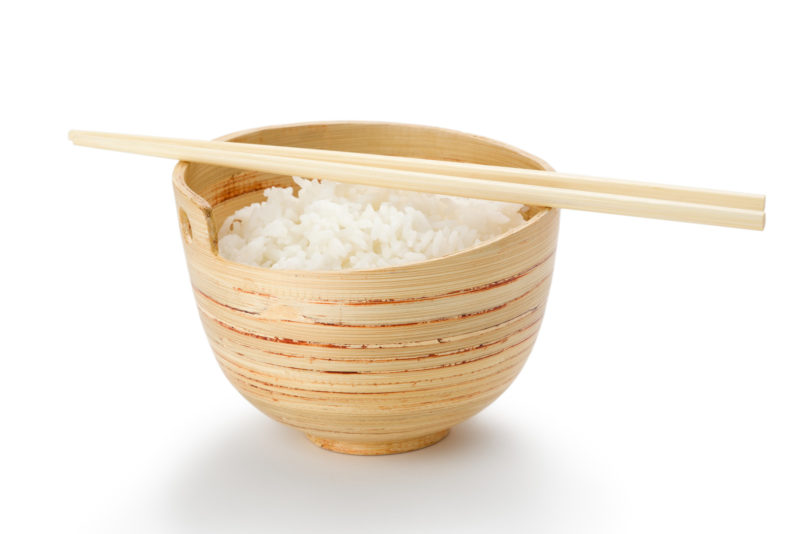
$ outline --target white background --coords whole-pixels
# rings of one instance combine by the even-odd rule
[[[18,2],[1,8],[3,188],[2,319],[0,530],[7,532],[655,532],[798,532],[800,528],[800,341],[800,279],[798,18],[792,1],[556,2],[363,2]],[[521,376],[497,402],[430,449],[392,457],[348,457],[314,448],[300,433],[271,421],[242,400],[218,369],[200,326],[184,263],[170,181],[172,162],[70,146],[66,132],[72,128],[203,138],[263,125],[334,119],[381,120],[437,125],[493,137],[537,154],[562,171],[767,194],[767,229],[761,232],[564,211],[554,283],[541,336]]]

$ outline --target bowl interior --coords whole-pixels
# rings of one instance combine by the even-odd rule
[[[228,141],[392,155],[545,170],[552,170],[544,161],[505,144],[481,137],[433,127],[384,123],[333,122],[269,127],[230,134],[219,139]],[[215,228],[220,228],[226,218],[242,207],[264,200],[263,189],[276,186],[295,186],[290,176],[252,171],[246,171],[202,164],[191,163],[187,166],[184,178],[187,186],[209,203]],[[529,221],[546,208],[530,206],[524,215]]]

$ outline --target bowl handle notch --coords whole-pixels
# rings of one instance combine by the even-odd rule
[[[183,180],[178,177],[181,166],[187,162],[180,162],[176,167],[173,176],[173,186],[181,235],[185,247],[206,254],[218,255],[217,231],[212,214],[212,209],[207,200],[189,188]]]

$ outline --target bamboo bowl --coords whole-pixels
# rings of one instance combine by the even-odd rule
[[[353,271],[281,271],[244,266],[221,258],[217,252],[217,229],[234,210],[262,199],[264,188],[292,183],[290,177],[180,161],[175,169],[173,183],[189,272],[202,322],[214,353],[225,375],[244,397],[268,416],[305,432],[314,443],[326,449],[353,454],[389,454],[419,449],[445,438],[450,428],[485,408],[509,386],[525,363],[541,324],[553,269],[558,227],[558,209],[531,208],[526,224],[493,240],[449,256],[398,267]],[[223,140],[417,157],[552,170],[543,160],[493,140],[437,128],[386,123],[331,122],[262,128],[225,136]]]

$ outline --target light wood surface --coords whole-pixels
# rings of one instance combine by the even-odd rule
[[[81,145],[226,166],[234,168],[297,175],[306,177],[401,188],[429,193],[438,193],[572,209],[761,230],[764,226],[764,196],[686,189],[649,184],[636,184],[552,173],[544,176],[549,185],[540,185],[543,177],[496,166],[492,169],[419,159],[401,160],[384,155],[367,158],[341,152],[325,154],[323,150],[288,152],[280,147],[270,146],[271,153],[234,143],[200,142],[115,134],[75,131],[69,134],[74,143]]]
[[[554,265],[559,210],[535,206],[524,225],[479,246],[444,257],[398,267],[359,271],[282,271],[245,266],[222,259],[216,253],[216,229],[225,217],[260,194],[265,187],[290,184],[290,178],[284,174],[247,171],[199,163],[180,162],[176,167],[173,181],[187,261],[201,319],[212,348],[225,375],[247,400],[272,418],[303,431],[317,446],[352,454],[387,454],[412,450],[432,444],[445,437],[450,428],[485,408],[511,384],[527,359],[541,325]],[[436,128],[393,124],[338,122],[265,128],[234,134],[224,139],[254,143],[452,160],[551,171],[545,162],[511,147],[484,138]]]

